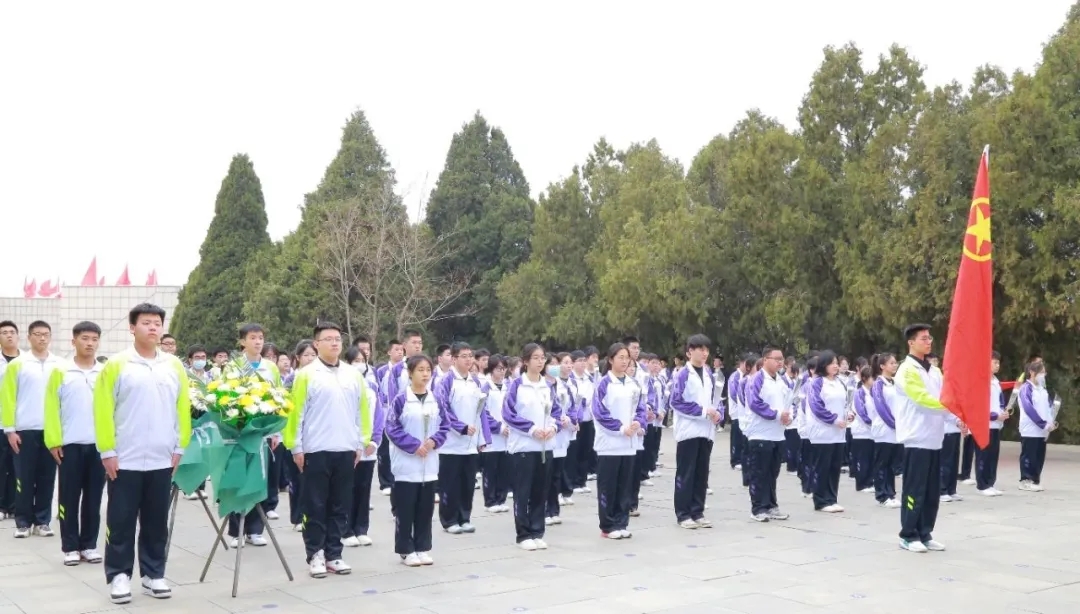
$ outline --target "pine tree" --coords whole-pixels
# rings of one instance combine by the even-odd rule
[[[463,338],[485,344],[491,342],[492,326],[497,310],[496,286],[505,274],[512,272],[528,258],[534,206],[529,194],[529,186],[504,134],[499,128],[490,126],[479,113],[453,137],[443,170],[427,204],[426,222],[437,236],[449,236],[452,256],[444,261],[440,272],[446,274],[467,273],[472,277],[473,289],[462,298],[460,304],[476,312],[472,317],[448,319],[438,324],[436,334],[441,340]]]
[[[237,154],[232,160],[215,201],[215,212],[200,250],[200,261],[179,294],[179,303],[169,328],[179,341],[181,350],[191,344],[227,345],[233,343],[243,307],[244,271],[250,256],[271,245],[267,229],[268,220],[260,181],[247,154]]]

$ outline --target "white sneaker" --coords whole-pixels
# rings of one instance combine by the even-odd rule
[[[463,528],[459,525],[453,525],[444,529],[447,533],[455,535],[463,533]]]
[[[563,523],[560,516],[555,516],[551,518],[551,524],[555,525],[559,525]]]
[[[713,493],[713,489],[711,488],[707,488],[706,490],[706,494],[708,495],[712,495]]]
[[[938,552],[945,551],[946,549],[945,545],[933,539],[923,542],[923,546],[929,551]]]
[[[577,487],[572,490],[576,494],[580,494],[586,492],[584,487]]]
[[[607,533],[602,533],[602,537],[614,540],[618,540],[622,539],[622,530],[615,530]]]
[[[545,520],[545,525],[549,526],[555,524],[554,522],[554,518],[552,517],[546,517]]]
[[[537,546],[535,540],[527,539],[518,543],[518,547],[523,550],[529,551],[533,551],[537,550]]]
[[[118,574],[113,579],[110,586],[110,599],[112,603],[119,604],[123,604],[130,603],[132,598],[131,594],[130,579],[126,574]]]
[[[420,567],[422,563],[417,553],[409,553],[403,560],[404,565],[411,567]]]
[[[33,527],[32,534],[42,537],[51,537],[55,535],[55,534],[49,525],[37,525]]]
[[[838,504],[833,504],[824,507],[819,511],[827,513],[840,513],[844,511],[844,508]]]
[[[736,464],[732,469],[732,470],[737,471],[741,471],[742,469],[742,465],[740,464]]]
[[[688,519],[679,523],[679,527],[686,529],[699,529],[699,524],[692,519]]]
[[[437,504],[441,503],[440,502],[440,498],[439,494],[436,493],[434,497],[434,502]]]
[[[544,550],[548,549],[548,544],[544,540],[540,539],[535,539],[534,542],[536,549],[540,550]]]
[[[954,500],[950,495],[946,494],[944,495],[940,495],[940,502],[945,503],[949,503],[953,501]]]
[[[476,532],[475,526],[468,522],[461,524],[461,529],[463,533],[470,534]]]
[[[490,513],[497,513],[501,512],[501,506],[497,505],[493,505],[495,506],[486,507],[485,510],[486,511]]]
[[[994,491],[996,496],[1000,496],[1004,494],[1004,492],[999,489],[995,489],[997,488],[995,487],[990,488]]]
[[[949,496],[953,499],[951,500],[955,502],[963,501],[964,497],[959,494],[953,494]]]
[[[276,520],[280,519],[280,518],[279,514],[275,511],[271,510],[266,512],[266,516],[268,520]]]
[[[163,578],[153,579],[142,577],[141,584],[143,589],[143,593],[157,599],[167,599],[171,597],[171,589]]]
[[[582,490],[584,493],[592,493],[593,491],[591,488],[586,485],[586,486],[583,487]]]
[[[360,535],[355,537],[361,547],[371,546],[373,544],[373,540],[369,536],[365,535]]]
[[[266,546],[268,543],[264,536],[261,534],[252,534],[246,536],[246,543],[250,545],[259,547]]]
[[[390,496],[391,492],[391,488],[385,488],[380,491],[382,495],[386,496]]]
[[[654,482],[653,483],[651,479],[646,479],[641,482],[641,486],[651,487],[655,485]]]
[[[318,550],[312,557],[309,564],[309,575],[314,578],[324,578],[327,574],[327,568],[324,554],[322,550]]]
[[[858,491],[858,492],[863,493],[874,493],[876,492],[874,487],[868,487],[863,489]]]
[[[64,552],[64,556],[63,563],[66,566],[78,566],[81,562],[81,557],[79,551]]]
[[[507,493],[507,498],[509,499],[513,499],[514,497],[514,495],[512,491],[511,491]]]
[[[961,481],[965,485],[974,485],[976,484],[976,480],[971,478]]]
[[[31,529],[28,527],[21,528],[17,526],[14,532],[14,538],[20,539],[22,538],[26,538],[30,536]]]
[[[231,537],[229,540],[229,547],[233,549],[237,549],[239,546],[239,538],[237,537]]]
[[[502,505],[498,507],[500,507],[499,512],[505,513],[510,511],[510,506],[505,504]]]
[[[560,505],[566,506],[570,506],[574,505],[574,501],[573,501],[572,497],[564,497],[561,495],[559,495],[559,501]]]
[[[94,564],[102,562],[103,556],[95,549],[89,549],[78,552],[81,558],[85,562]]]
[[[1030,489],[1033,492],[1042,492],[1044,491],[1044,487],[1043,487],[1039,484],[1032,483]],[[50,530],[50,535],[52,534]]]
[[[360,544],[358,538],[355,536],[351,536],[342,539],[341,542],[343,546],[348,547],[359,547]]]
[[[768,522],[770,518],[767,513],[760,513],[756,514],[751,514],[751,519],[757,522],[762,523]]]
[[[901,539],[899,543],[899,548],[916,553],[925,553],[929,551],[925,545],[917,541],[909,541]]]
[[[597,478],[597,474],[593,473],[587,475],[587,481],[595,481]]]
[[[303,532],[303,525],[301,524],[298,524],[294,525],[293,530],[296,532]]]
[[[203,491],[199,490],[189,494],[185,494],[184,497],[185,500],[195,500],[204,499],[205,495]]]
[[[634,517],[639,517],[641,512],[637,509],[633,509],[629,511],[629,516]]]
[[[632,538],[632,533],[628,530],[623,530],[621,531],[622,539],[627,539]]]
[[[712,528],[712,523],[708,520],[704,518],[701,518],[696,521],[700,528]]]
[[[648,474],[650,478],[655,478],[662,477],[662,473],[658,470],[656,470],[649,472],[649,474]]]
[[[789,514],[784,513],[778,508],[772,508],[768,513],[770,520],[789,520]]]
[[[373,511],[375,509],[373,505],[369,504],[369,511]]]
[[[421,552],[416,554],[422,565],[428,566],[429,565],[433,565],[434,561],[429,552]]]
[[[1032,491],[1033,482],[1026,480],[1022,480],[1018,485],[1018,489],[1024,491]]]
[[[886,508],[892,509],[896,509],[901,507],[899,501],[894,498],[889,499],[879,503],[879,506]]]
[[[328,572],[338,575],[346,575],[352,572],[352,568],[344,560],[340,559],[334,560],[326,563],[326,568]]]

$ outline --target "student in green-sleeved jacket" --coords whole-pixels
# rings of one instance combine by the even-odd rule
[[[48,350],[51,340],[51,327],[44,321],[35,321],[28,327],[31,352],[21,354],[7,365],[0,388],[0,416],[11,450],[15,453],[16,482],[15,518],[16,522],[15,538],[25,538],[32,534],[48,537],[55,535],[50,527],[54,487],[57,468],[44,442],[44,413],[46,383],[49,375],[60,361]]]
[[[139,564],[143,593],[161,599],[171,597],[171,590],[164,580],[167,536],[167,523],[173,473],[191,437],[189,383],[184,366],[178,358],[158,350],[158,340],[163,332],[165,311],[156,305],[143,303],[130,310],[129,321],[134,338],[134,347],[112,356],[105,365],[94,388],[94,420],[97,446],[107,477],[106,543],[104,565],[112,602],[121,604],[131,602],[130,583],[134,568],[136,528],[138,522]]]
[[[96,550],[101,520],[100,508],[105,482],[105,471],[95,444],[94,411],[94,385],[104,365],[95,359],[101,332],[97,324],[85,321],[74,325],[72,342],[75,352],[73,359],[62,362],[51,372],[46,389],[44,434],[45,444],[59,467],[59,488],[58,515],[60,523],[61,543],[65,566],[73,566],[84,562],[100,563],[103,556]]]

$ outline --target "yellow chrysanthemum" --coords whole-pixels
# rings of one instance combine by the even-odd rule
[[[209,382],[206,387],[208,391],[216,391],[219,386],[219,382],[216,380]]]
[[[238,398],[238,403],[240,406],[245,408],[256,403],[258,401],[250,395],[246,394]]]
[[[226,382],[231,388],[235,388],[240,385],[240,381],[237,379],[230,379]]]

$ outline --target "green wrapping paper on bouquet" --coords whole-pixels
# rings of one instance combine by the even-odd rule
[[[266,438],[282,430],[286,421],[286,417],[274,415],[262,415],[249,418],[240,429],[222,420],[219,413],[209,412],[199,418],[193,430],[191,441],[182,458],[173,481],[184,493],[192,493],[209,476],[213,485],[214,498],[218,501],[218,515],[223,518],[230,513],[246,514],[267,497],[267,458],[270,453]]]

